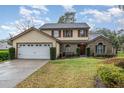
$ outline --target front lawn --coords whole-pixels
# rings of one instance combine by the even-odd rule
[[[31,87],[35,87],[56,88],[77,88],[90,87],[90,88],[94,87],[95,79],[94,79],[96,75],[99,64],[101,64],[102,59],[90,58],[74,58],[70,59],[63,59],[52,61],[51,61],[37,71],[31,75],[26,79],[16,86],[16,87],[20,88],[25,87],[23,88]]]
[[[10,51],[6,50],[0,50],[0,53],[4,53],[2,52],[7,53]]]
[[[7,50],[0,50],[0,62],[4,62],[9,59],[9,51]]]

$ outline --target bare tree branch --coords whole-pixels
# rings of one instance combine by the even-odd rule
[[[28,19],[23,20],[25,19],[18,21],[19,22],[15,24],[15,26],[18,30],[22,32],[23,31],[30,28],[30,27],[34,27],[35,26],[33,17],[32,17]]]

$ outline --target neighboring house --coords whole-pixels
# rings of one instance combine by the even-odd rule
[[[102,36],[96,37],[95,39],[91,40],[89,40],[89,31],[90,27],[85,23],[49,23],[45,24],[38,29],[34,28],[33,27],[27,30],[12,38],[11,39],[13,46],[16,50],[16,56],[17,58],[28,59],[50,59],[50,47],[56,47],[56,57],[63,56],[70,56],[75,55],[77,54],[76,50],[78,49],[76,48],[80,48],[80,55],[86,55],[87,51],[85,50],[89,49],[91,51],[90,54],[90,55],[94,54],[95,55],[114,55],[115,53],[115,49],[114,49],[110,40]]]
[[[6,42],[0,42],[0,50],[6,50],[10,48],[11,47],[13,46],[11,46]]]

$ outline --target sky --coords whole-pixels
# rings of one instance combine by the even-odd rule
[[[110,5],[104,6],[98,6],[92,5],[94,6],[88,5],[72,5],[68,6],[60,5],[55,5],[39,6],[35,5],[21,6],[10,5],[4,6],[6,5],[1,5],[0,8],[0,39],[5,39],[10,37],[9,34],[16,35],[21,32],[18,28],[18,27],[22,26],[21,23],[25,24],[26,27],[26,22],[28,22],[30,21],[38,28],[44,24],[47,23],[56,23],[58,20],[60,16],[64,15],[65,12],[74,12],[76,13],[75,18],[76,16],[76,22],[86,22],[91,28],[91,30],[98,28],[107,28],[112,30],[116,30],[123,29],[124,27],[124,11],[121,10],[115,6],[108,6]]]

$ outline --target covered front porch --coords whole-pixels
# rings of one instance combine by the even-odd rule
[[[77,56],[77,48],[80,48],[80,56],[85,56],[86,52],[86,43],[64,43],[60,45],[60,56],[62,57],[66,57]]]

